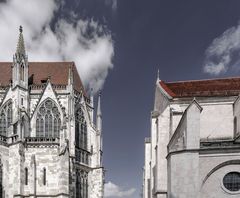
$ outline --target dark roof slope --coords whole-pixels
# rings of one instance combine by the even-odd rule
[[[53,85],[68,85],[69,68],[72,68],[73,74],[73,79],[74,89],[79,92],[82,90],[85,94],[84,89],[81,80],[74,62],[29,62],[29,78],[32,74],[33,75],[33,79],[32,84],[37,85],[41,85],[43,80],[47,80],[50,76],[50,80]],[[12,78],[12,72],[11,70],[12,62],[0,62],[0,86],[5,86],[9,85]]]
[[[203,80],[186,81],[174,82],[167,82],[161,81],[159,82],[161,87],[171,96],[175,98],[176,97],[201,97],[222,96],[235,96],[239,95],[240,91],[240,77],[236,77],[232,78],[219,79]]]

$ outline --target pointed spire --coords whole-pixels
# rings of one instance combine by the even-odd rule
[[[158,68],[157,75],[157,81],[160,81],[159,69]]]
[[[102,115],[101,110],[101,92],[99,92],[98,101],[97,114],[97,116],[101,116]]]
[[[91,116],[91,120],[93,123],[94,117],[94,99],[93,88],[91,88],[90,91],[90,105],[92,109],[90,114]]]
[[[97,113],[97,117],[96,122],[97,120],[96,126],[97,124],[97,129],[98,131],[102,131],[102,119],[101,104],[101,92],[99,92],[98,101]]]
[[[21,55],[25,56],[25,47],[23,35],[23,30],[22,26],[20,26],[19,31],[19,37],[17,45],[16,54],[18,56],[23,56]]]

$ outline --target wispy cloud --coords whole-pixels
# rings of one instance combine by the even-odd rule
[[[105,184],[105,197],[115,198],[120,197],[124,198],[128,198],[133,197],[131,196],[135,193],[136,189],[135,188],[131,188],[127,190],[123,190],[122,188],[115,184],[111,182],[109,182]]]
[[[105,3],[106,5],[111,7],[113,11],[116,11],[117,10],[118,0],[105,0]]]
[[[236,67],[236,63],[238,63],[240,59],[240,24],[237,25],[237,26],[229,28],[220,36],[213,40],[213,41],[206,51],[206,57],[204,67],[204,72],[214,75],[218,75],[222,73],[226,73],[231,68]]]
[[[22,1],[16,0],[9,0],[0,4],[0,61],[11,61],[12,56],[15,51],[18,34],[18,29],[19,25],[22,25],[24,29],[24,36],[30,61],[75,61],[76,64],[81,77],[87,87],[91,87],[96,91],[101,89],[108,74],[109,69],[113,68],[112,60],[114,53],[114,45],[111,35],[107,29],[96,21],[90,19],[88,20],[83,20],[72,14],[68,16],[74,20],[69,20],[69,18],[58,18],[61,7],[66,2],[63,0],[26,0]]]

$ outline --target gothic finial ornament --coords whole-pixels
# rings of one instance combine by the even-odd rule
[[[21,34],[23,31],[22,26],[20,24],[19,31]]]
[[[21,25],[19,28],[19,37],[17,45],[16,55],[21,56],[21,55],[25,56],[25,47],[23,35],[23,29]]]
[[[159,74],[159,70],[158,68],[157,75],[157,79],[159,82],[160,79]]]

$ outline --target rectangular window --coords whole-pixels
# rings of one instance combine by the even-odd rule
[[[25,168],[25,185],[28,185],[28,170],[29,169]]]
[[[43,185],[46,185],[46,168],[43,168]]]

